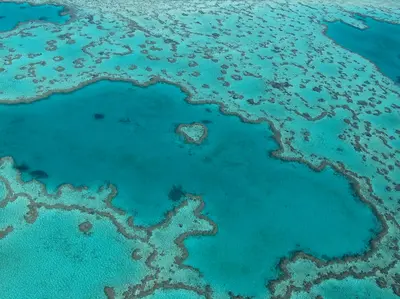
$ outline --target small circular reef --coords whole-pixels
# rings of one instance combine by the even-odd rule
[[[204,124],[195,122],[196,123],[186,124],[181,124],[177,127],[176,132],[177,134],[182,135],[187,143],[201,144],[207,136],[208,134],[208,130],[206,126]]]

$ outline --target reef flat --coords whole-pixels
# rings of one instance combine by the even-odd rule
[[[193,123],[189,124],[180,124],[177,128],[176,132],[184,137],[185,141],[189,143],[201,144],[206,137],[207,137],[208,133],[207,127],[204,124],[200,123]]]
[[[102,79],[125,80],[146,86],[159,82],[172,82],[190,95],[188,102],[195,104],[214,104],[219,106],[221,113],[235,115],[244,122],[257,123],[271,128],[280,147],[272,152],[272,156],[288,161],[298,161],[317,171],[333,169],[343,174],[353,185],[359,197],[380,220],[382,230],[374,239],[365,253],[326,259],[304,249],[281,259],[279,265],[280,274],[276,279],[264,282],[264,296],[274,298],[288,298],[303,295],[309,291],[319,297],[332,282],[346,284],[353,279],[366,279],[365,285],[373,283],[387,293],[400,295],[399,260],[400,211],[399,108],[400,88],[378,63],[336,43],[326,36],[326,23],[339,21],[360,29],[366,29],[368,25],[358,15],[395,24],[400,18],[400,4],[396,1],[267,1],[153,1],[145,4],[141,1],[90,1],[70,0],[59,3],[71,8],[72,19],[65,25],[49,23],[23,23],[13,30],[0,34],[0,55],[6,59],[1,62],[0,101],[5,104],[31,103],[55,93],[66,93]],[[164,288],[195,290],[197,295],[210,298],[234,298],[239,295],[204,281],[197,285],[194,278],[190,283],[178,282]],[[1,235],[3,241],[13,236],[11,222],[5,222]],[[189,251],[188,263],[196,264],[196,256],[190,243],[198,238],[185,241]],[[119,296],[119,287],[106,291],[107,296]],[[166,231],[163,245],[173,241]],[[51,180],[39,172],[34,172],[37,178]],[[201,146],[207,145],[213,135],[210,128],[209,136]],[[139,297],[134,290],[126,296]],[[207,221],[208,232],[213,231],[211,223]],[[101,113],[96,112],[98,122],[102,121]],[[152,281],[157,287],[162,288],[162,284]],[[207,241],[217,239],[218,234]]]
[[[379,287],[375,281],[371,278],[357,279],[349,277],[342,280],[338,280],[332,279],[326,280],[320,284],[313,287],[310,293],[301,292],[292,297],[295,299],[299,299],[318,298],[318,296],[325,298],[351,298],[374,299],[395,299],[400,297],[395,294],[388,289]]]
[[[369,60],[376,65],[383,74],[393,80],[396,84],[400,84],[400,26],[389,22],[385,22],[361,16],[356,16],[357,19],[364,23],[365,28],[361,29],[344,23],[339,21],[327,23],[326,35],[341,46]]]

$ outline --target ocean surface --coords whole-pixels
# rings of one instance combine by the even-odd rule
[[[39,21],[53,22],[54,23],[63,24],[67,22],[71,17],[67,14],[63,15],[65,8],[61,6],[51,5],[34,5],[27,3],[0,2],[0,31],[8,31],[13,29],[19,24],[24,22]]]
[[[0,156],[12,156],[27,180],[35,178],[45,183],[47,187],[54,190],[62,183],[88,186],[96,190],[104,183],[114,183],[119,192],[114,202],[117,206],[135,215],[136,224],[150,225],[162,220],[164,214],[179,202],[180,198],[168,198],[175,185],[185,192],[202,195],[206,204],[205,214],[218,225],[218,235],[210,238],[192,238],[185,242],[190,254],[186,264],[199,268],[210,282],[237,293],[257,295],[263,292],[265,282],[276,277],[278,260],[300,249],[321,258],[331,258],[360,253],[367,249],[368,242],[379,229],[377,220],[370,209],[357,198],[348,181],[330,168],[318,173],[300,163],[280,161],[269,154],[278,147],[267,124],[248,124],[233,116],[224,116],[213,105],[192,105],[185,102],[186,95],[177,87],[162,83],[143,88],[124,82],[101,81],[67,94],[57,94],[30,104],[0,105]],[[208,136],[202,145],[187,144],[175,132],[177,125],[194,122],[204,123],[208,129]]]
[[[360,29],[340,21],[327,23],[326,35],[341,46],[369,60],[376,65],[383,74],[393,80],[396,84],[400,84],[400,25],[379,21],[369,17],[357,16],[357,19],[363,22],[368,27],[365,29]]]
[[[0,163],[0,292],[1,299],[48,298],[113,298],[107,291],[108,286],[115,286],[116,298],[125,298],[142,290],[145,298],[165,299],[170,298],[206,299],[270,298],[272,288],[268,285],[274,280],[294,276],[290,284],[309,276],[317,275],[317,271],[332,264],[321,281],[294,292],[290,298],[307,299],[321,296],[325,299],[392,299],[397,289],[395,284],[378,287],[378,278],[355,279],[349,275],[339,280],[333,279],[335,267],[366,253],[371,249],[371,241],[388,226],[363,199],[351,180],[329,165],[319,172],[310,168],[305,161],[295,162],[277,158],[272,153],[280,148],[277,135],[266,121],[255,124],[222,112],[217,104],[195,104],[190,101],[190,94],[178,84],[162,82],[141,86],[124,77],[120,80],[113,78],[83,83],[71,91],[56,90],[30,103],[3,102],[0,106],[0,157],[13,157],[13,170],[21,174],[21,181]],[[329,38],[339,47],[375,65],[381,73],[395,83],[400,84],[400,26],[355,13],[352,18],[368,26],[361,30],[341,20],[331,22],[321,21],[321,38]],[[54,30],[73,20],[67,8],[50,4],[36,5],[26,3],[0,2],[0,31],[7,35],[23,23],[52,24]],[[66,205],[29,185],[32,180],[40,181],[53,194],[64,184],[86,188],[93,203],[103,186],[115,186],[117,192],[111,203],[117,208],[108,222],[109,213],[76,202],[77,195]],[[176,132],[179,125],[187,125],[198,122],[207,128],[207,135],[201,144],[191,144]],[[186,194],[200,195],[206,206],[180,218],[175,215],[189,205]],[[323,142],[334,146],[341,128],[331,129],[328,116],[327,127],[315,120],[320,131],[325,132]],[[282,274],[282,260],[290,258],[301,252],[307,254],[309,263],[294,266]],[[216,227],[213,233],[182,229],[192,224],[201,224],[206,219]],[[133,230],[146,235],[139,238],[123,232],[122,220]],[[44,204],[33,209],[33,202],[44,197],[55,202],[54,206]],[[115,32],[104,37],[110,47],[119,47],[118,43],[111,42]],[[133,217],[134,225],[124,218],[117,218],[125,212]],[[21,52],[24,59],[28,56],[24,49],[15,49],[10,56]],[[29,186],[21,191],[8,192],[16,186]],[[274,82],[276,89],[284,90],[286,84]],[[90,15],[90,22],[101,25],[96,16]],[[370,270],[361,257],[360,269]],[[0,75],[8,66],[3,62],[0,66]],[[136,30],[146,30],[136,24],[129,23]],[[337,149],[335,155],[338,159],[344,154]],[[79,44],[80,39],[75,37],[71,44]],[[82,223],[91,223],[86,232]],[[282,55],[276,47],[273,55]],[[168,270],[169,259],[175,262]],[[375,179],[365,172],[364,178]],[[42,46],[31,44],[37,51]],[[7,39],[2,39],[0,46],[7,43]],[[25,83],[32,79],[28,77],[21,80]],[[93,54],[104,58],[103,52]],[[9,98],[0,91],[0,97]]]

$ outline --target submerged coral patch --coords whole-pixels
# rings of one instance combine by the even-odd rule
[[[168,194],[168,198],[172,201],[179,201],[184,197],[185,193],[182,188],[182,186],[178,185],[173,185],[171,189]]]
[[[30,176],[34,178],[35,179],[44,179],[48,178],[48,174],[45,171],[41,170],[36,170],[29,172]]]

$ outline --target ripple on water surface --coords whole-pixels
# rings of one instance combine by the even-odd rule
[[[6,31],[14,29],[19,23],[31,21],[44,21],[62,24],[66,23],[70,19],[69,15],[64,14],[65,8],[61,6],[53,5],[32,5],[28,3],[0,2],[0,31]]]
[[[365,23],[369,27],[362,30],[347,24],[341,21],[331,22],[326,23],[327,26],[326,35],[343,47],[366,58],[376,65],[384,74],[398,84],[400,84],[400,25],[379,21],[372,18],[358,16],[357,18]]]
[[[117,185],[119,192],[115,204],[137,215],[136,220],[138,224],[154,223],[162,218],[164,212],[179,202],[179,198],[168,200],[168,195],[178,185],[185,191],[204,195],[207,215],[218,224],[219,230],[215,237],[193,238],[186,241],[190,255],[187,263],[199,268],[212,285],[241,294],[254,295],[265,293],[265,281],[276,277],[276,266],[280,258],[295,250],[303,250],[319,257],[331,257],[362,252],[378,228],[378,222],[370,209],[356,198],[347,180],[330,169],[317,173],[302,164],[280,161],[269,156],[269,152],[277,148],[268,126],[242,123],[238,118],[221,115],[214,105],[190,105],[184,101],[186,95],[177,87],[166,84],[158,84],[145,88],[122,82],[100,81],[68,94],[56,94],[47,99],[30,104],[0,105],[0,156],[12,155],[27,178],[33,176],[45,182],[51,189],[64,182],[87,185],[96,188],[106,180]],[[209,135],[201,145],[188,144],[174,131],[180,123],[200,122],[207,126]]]

